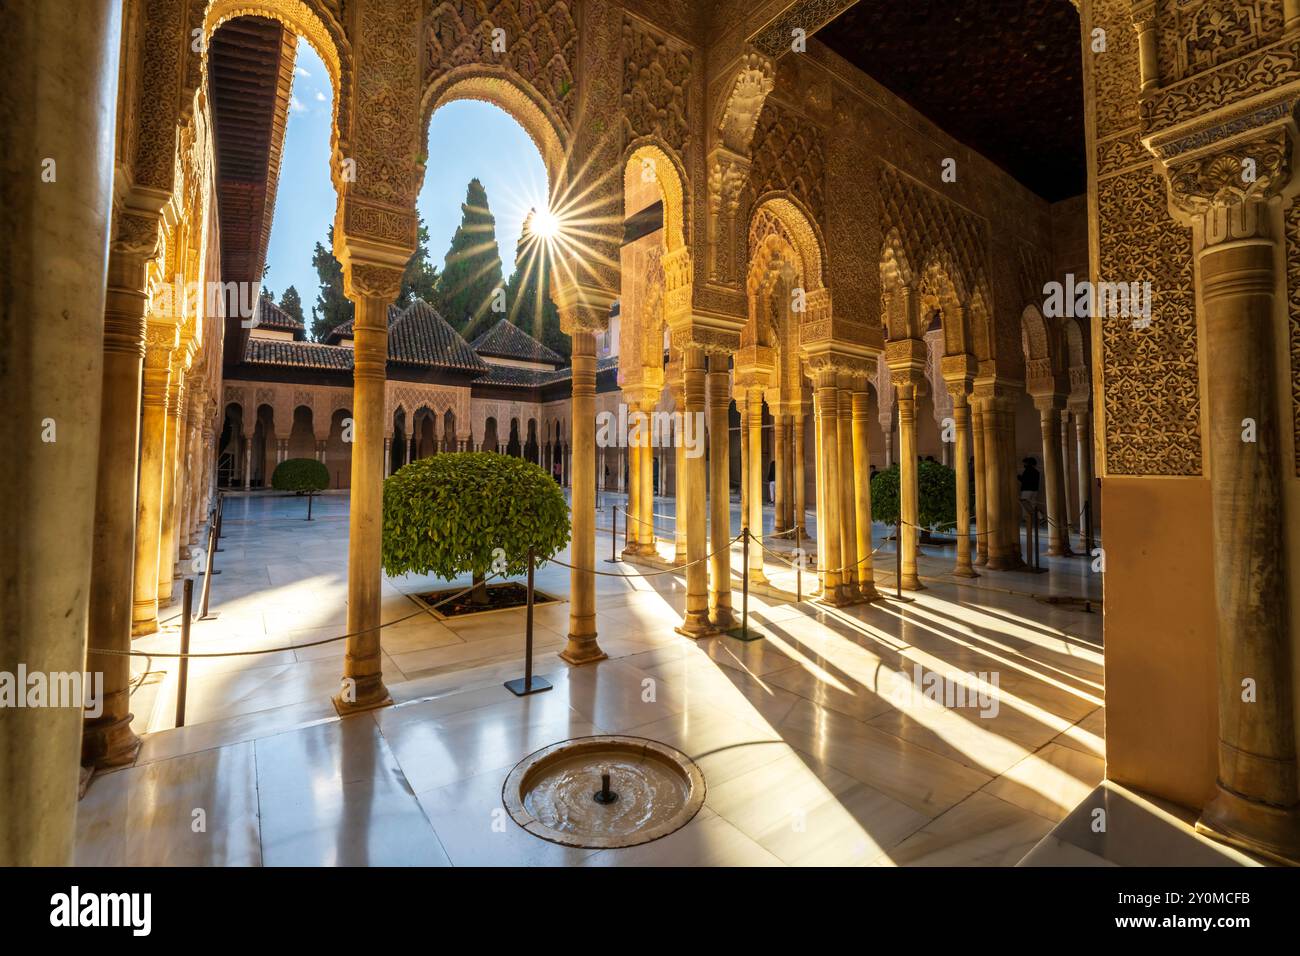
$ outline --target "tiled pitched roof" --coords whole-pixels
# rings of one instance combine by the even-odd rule
[[[488,374],[475,380],[475,385],[491,385],[525,387],[537,387],[572,380],[572,367],[567,367],[555,370],[544,370],[494,365]],[[598,374],[618,367],[618,356],[597,359],[596,370]]]
[[[269,296],[260,296],[257,327],[272,330],[293,332],[296,338],[305,337],[305,328],[304,324],[282,309]]]
[[[550,381],[555,372],[550,370],[525,368],[516,366],[498,365],[491,365],[489,373],[476,379],[474,385],[495,385],[525,387],[533,387],[545,384]]]
[[[289,341],[249,337],[246,344],[242,361],[249,364],[287,366],[331,370],[350,371],[353,367],[353,352],[352,348],[309,342]]]
[[[337,344],[338,340],[345,338],[354,339],[354,319],[349,319],[330,330],[326,337],[326,342],[330,344]],[[388,309],[387,318],[390,328],[397,317],[401,315],[401,309],[395,305],[390,305]]]
[[[519,360],[541,362],[558,366],[564,364],[564,359],[557,353],[524,331],[503,318],[490,329],[479,336],[471,343],[471,347],[481,355]]]
[[[326,343],[335,344],[339,339],[346,338],[351,338],[354,336],[353,325],[353,320],[349,319],[330,330],[326,336]]]
[[[488,372],[488,366],[469,345],[432,306],[420,299],[416,299],[394,319],[390,316],[388,343],[390,360],[415,365],[431,365],[462,370]]]

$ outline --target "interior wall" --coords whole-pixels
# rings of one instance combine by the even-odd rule
[[[1143,478],[1111,476],[1104,479],[1109,519],[1105,543],[1104,612],[1107,778],[1197,809],[1212,795],[1217,772],[1217,638],[1209,480],[1202,478]]]

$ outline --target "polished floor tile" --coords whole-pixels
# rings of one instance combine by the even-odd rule
[[[517,610],[443,621],[420,609],[410,595],[450,585],[424,575],[382,581],[382,666],[395,706],[339,719],[329,699],[339,686],[344,642],[319,643],[346,628],[346,497],[324,503],[327,516],[308,526],[291,513],[297,501],[268,497],[232,501],[213,601],[221,617],[194,626],[194,651],[251,652],[192,663],[186,728],[171,729],[177,673],[174,658],[135,658],[137,725],[150,728],[136,766],[97,778],[79,809],[77,861],[104,863],[319,865],[1011,865],[1035,851],[1102,864],[1120,851],[1074,832],[1104,770],[1104,697],[1099,615],[1041,602],[1034,595],[1093,593],[1099,583],[1076,562],[1054,561],[1051,575],[986,574],[973,582],[951,578],[951,549],[929,548],[920,566],[927,586],[910,604],[886,600],[839,609],[751,594],[752,643],[718,635],[695,642],[676,633],[686,596],[680,573],[641,577],[642,568],[622,561],[597,580],[597,625],[607,661],[574,669],[559,658],[569,626],[568,571],[554,564],[538,571],[538,586],[562,599],[534,610],[534,672],[554,685],[548,692],[517,699],[501,685],[524,671],[524,612]],[[503,811],[500,786],[518,760],[557,741],[601,733],[625,733],[661,741],[695,759],[705,776],[706,806],[679,832],[641,847],[596,852],[559,847],[524,832]],[[985,701],[939,704],[917,691],[917,673],[992,695]],[[162,633],[135,643],[155,655],[176,648],[175,605]],[[1153,814],[1114,803],[1125,833]],[[206,808],[208,831],[189,837],[193,809]],[[774,584],[793,587],[791,574],[769,564]],[[877,565],[878,587],[890,583],[889,561]],[[1170,832],[1190,825],[1165,811]]]

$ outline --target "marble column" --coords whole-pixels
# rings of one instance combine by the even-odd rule
[[[103,372],[90,590],[88,635],[90,646],[123,651],[130,650],[133,572],[141,382],[145,344],[147,236],[157,237],[156,221],[137,216],[133,225],[145,247],[135,249],[116,243],[109,256],[103,343]],[[110,768],[133,763],[141,741],[131,729],[129,656],[90,654],[87,663],[88,672],[104,674],[103,713],[86,719],[82,736],[82,764]],[[120,235],[126,230],[114,224]]]
[[[807,539],[806,520],[806,478],[805,471],[806,459],[804,431],[806,426],[802,400],[793,419],[793,493],[794,523],[798,528],[802,541]]]
[[[595,615],[595,485],[594,481],[596,392],[596,353],[594,325],[571,327],[573,383],[572,390],[572,456],[576,467],[570,472],[573,532],[570,549],[571,573],[570,618],[566,646],[559,656],[570,664],[580,665],[602,660],[608,655],[598,645]]]
[[[972,396],[970,403],[970,412],[972,427],[972,438],[974,467],[976,538],[975,545],[976,556],[973,565],[978,566],[986,566],[988,558],[988,520],[986,506],[985,444],[982,406]]]
[[[641,515],[642,475],[641,463],[642,451],[639,441],[638,429],[634,427],[637,417],[637,410],[634,403],[629,402],[629,435],[627,451],[628,461],[627,504],[624,516],[625,530],[623,556],[626,559],[641,553],[642,527],[639,520]]]
[[[765,496],[763,486],[762,425],[763,393],[757,385],[751,384],[746,393],[748,442],[749,450],[744,479],[748,486],[748,511],[742,525],[747,527],[754,537],[761,540],[763,535],[763,507]],[[749,547],[748,577],[751,585],[765,585],[767,581],[764,570],[764,552],[758,541],[751,540]]]
[[[968,402],[968,382],[964,380],[948,382],[953,405],[955,471],[956,475],[956,560],[953,574],[959,577],[972,578],[978,576],[972,567],[970,529],[970,479],[969,462],[971,438],[970,433],[970,408]]]
[[[1061,465],[1063,482],[1064,486],[1063,491],[1062,506],[1065,516],[1065,523],[1063,527],[1064,542],[1067,548],[1071,547],[1071,530],[1079,526],[1079,509],[1074,500],[1077,484],[1071,470],[1072,457],[1070,438],[1071,411],[1067,408],[1060,413]]]
[[[710,421],[710,471],[709,494],[711,565],[711,623],[721,631],[733,627],[730,539],[730,471],[729,390],[728,355],[720,352],[709,353],[707,379]]]
[[[646,398],[638,406],[643,416],[643,442],[641,450],[640,477],[641,482],[639,535],[640,553],[654,557],[658,557],[657,540],[654,526],[655,516],[654,505],[655,495],[654,482],[655,448],[653,441],[653,413],[659,397],[655,394],[653,398]]]
[[[160,505],[161,513],[159,543],[159,566],[157,572],[157,598],[160,608],[170,604],[174,590],[174,567],[176,551],[176,510],[177,488],[181,474],[182,460],[181,448],[183,431],[187,360],[183,346],[174,351],[168,389],[167,410],[165,421],[164,456]]]
[[[912,368],[894,373],[899,432],[900,476],[899,496],[901,523],[900,534],[901,560],[901,587],[910,590],[924,589],[917,574],[917,553],[919,533],[919,511],[917,449],[915,414],[915,396],[920,373]]]
[[[831,567],[827,562],[828,551],[825,546],[827,538],[825,515],[826,508],[825,469],[825,441],[822,431],[822,411],[820,393],[816,385],[816,378],[814,374],[813,403],[813,419],[814,443],[813,454],[814,478],[817,561],[819,576],[824,594],[826,581],[824,570]]]
[[[857,577],[859,596],[866,601],[877,600],[880,596],[875,586],[872,533],[870,474],[870,430],[868,382],[865,376],[853,379],[853,389],[851,398],[853,463],[852,478],[855,496]]]
[[[833,368],[822,367],[815,370],[816,392],[816,412],[819,426],[817,456],[820,469],[821,486],[818,490],[819,535],[818,544],[818,565],[822,572],[822,600],[831,605],[839,605],[845,602],[843,583],[840,525],[840,510],[838,434],[838,397],[837,374]]]
[[[340,693],[334,697],[335,708],[342,714],[375,708],[392,702],[382,677],[380,629],[382,610],[382,497],[388,339],[387,312],[399,289],[401,271],[378,265],[351,263],[345,268],[346,291],[354,306],[353,387],[351,414],[353,422],[351,455],[348,560],[347,639]]]
[[[783,532],[789,529],[788,515],[787,510],[789,498],[787,475],[789,460],[787,440],[787,416],[779,410],[779,405],[778,410],[773,416],[774,455],[775,465],[774,526],[775,532]]]
[[[1022,546],[1026,554],[1030,546],[1027,540],[1022,543],[1020,531],[1023,520],[1023,513],[1018,501],[1019,491],[1015,477],[1018,467],[1017,445],[1015,429],[1015,410],[1019,397],[1008,396],[997,400],[997,434],[1000,452],[998,477],[1004,502],[1002,511],[1003,519],[1002,526],[1004,550],[1009,569],[1023,567]]]
[[[1036,396],[1035,404],[1039,412],[1044,464],[1043,483],[1046,489],[1045,504],[1048,527],[1048,556],[1071,555],[1066,528],[1066,511],[1064,505],[1064,482],[1061,455],[1060,418],[1063,399],[1058,396]]]
[[[1078,512],[1080,516],[1079,532],[1081,536],[1086,535],[1088,515],[1084,515],[1085,505],[1091,510],[1093,480],[1092,471],[1090,425],[1088,408],[1084,407],[1074,409],[1076,446],[1077,450],[1078,500]],[[1091,514],[1094,537],[1097,525],[1097,515]]]
[[[684,383],[679,383],[672,387],[675,416],[680,427],[674,445],[674,480],[673,484],[674,502],[674,563],[681,564],[687,562],[687,522],[685,506],[685,497],[682,490],[683,485],[687,479],[688,461],[687,456],[687,438],[692,427],[687,418]]]
[[[1205,215],[1197,272],[1204,309],[1210,451],[1210,484],[1218,618],[1219,705],[1218,779],[1215,795],[1203,809],[1197,828],[1254,851],[1300,864],[1300,799],[1297,794],[1297,755],[1294,726],[1290,595],[1286,535],[1295,531],[1287,521],[1281,475],[1285,474],[1275,352],[1286,345],[1275,335],[1274,298],[1278,283],[1277,217],[1265,202],[1245,201],[1230,206],[1214,205]],[[1254,442],[1243,441],[1243,421],[1254,422]]]
[[[248,492],[251,488],[252,445],[252,436],[250,435],[243,438],[243,490]]]
[[[384,441],[384,472],[385,478],[389,477],[392,473],[391,462],[392,447],[393,437],[386,437]]]
[[[840,523],[842,563],[845,569],[842,578],[842,590],[846,601],[854,602],[860,599],[858,572],[856,497],[854,471],[851,377],[841,372],[837,377],[837,446],[839,450]]]
[[[162,502],[166,447],[167,407],[172,353],[175,349],[177,334],[175,326],[165,321],[150,321],[147,325],[145,358],[142,381],[141,446],[139,455],[140,467],[137,500],[137,528],[134,558],[132,636],[142,636],[158,631],[158,600],[162,521]]]
[[[794,464],[793,415],[787,414],[782,417],[781,429],[783,437],[784,453],[783,460],[784,464],[779,473],[779,477],[783,481],[785,490],[783,515],[784,513],[784,528],[791,531],[795,525],[794,502],[795,498],[794,487]]]
[[[687,345],[683,350],[683,398],[685,410],[684,427],[689,431],[690,443],[699,453],[688,457],[680,493],[679,513],[686,526],[686,543],[688,566],[686,570],[686,604],[683,622],[678,632],[692,638],[702,638],[716,633],[709,621],[707,514],[706,502],[707,476],[703,428],[706,406],[706,358],[702,348]]]
[[[197,442],[196,405],[204,399],[196,383],[192,383],[187,397],[182,456],[183,460],[177,484],[177,529],[176,534],[175,577],[181,577],[184,573],[183,566],[191,556],[189,544],[196,484]]]
[[[4,370],[0,377],[0,446],[5,449],[5,488],[0,505],[5,541],[0,556],[0,671],[14,675],[21,664],[30,673],[72,673],[85,668],[88,608],[97,522],[97,470],[102,406],[106,263],[109,247],[122,4],[105,0],[60,5],[41,0],[6,0],[0,7],[0,28],[11,47],[0,63],[0,163],[5,201],[0,204],[0,261],[6,265],[0,323]],[[0,866],[64,866],[72,864],[82,717],[79,706],[0,709]],[[128,325],[138,355],[139,303],[118,302],[114,307],[136,316]],[[57,159],[57,180],[42,183],[42,156]],[[117,559],[129,563],[128,543],[118,542]],[[138,281],[137,269],[113,281]],[[132,364],[123,360],[112,374],[122,375]]]
[[[743,524],[749,515],[750,485],[749,475],[750,463],[749,413],[746,388],[738,385],[735,389],[735,399],[740,420],[740,449],[741,455],[740,468],[741,476],[739,492],[740,496],[740,512]]]

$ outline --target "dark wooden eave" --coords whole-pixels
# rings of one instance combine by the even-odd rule
[[[216,189],[221,236],[221,281],[251,283],[260,288],[274,205],[293,71],[296,38],[276,20],[247,16],[229,20],[212,35],[208,51],[208,92],[213,118],[217,184]],[[225,364],[234,364],[242,358],[247,332],[236,315],[226,318]]]

